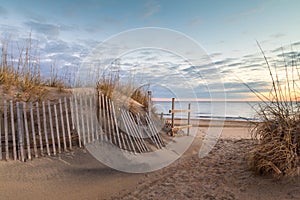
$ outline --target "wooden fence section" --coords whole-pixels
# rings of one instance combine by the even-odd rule
[[[191,109],[191,104],[188,104],[188,109],[186,110],[175,110],[175,98],[172,98],[172,107],[170,111],[169,109],[169,113],[171,113],[171,135],[174,136],[174,133],[179,130],[187,128],[187,135],[189,135],[189,131],[192,126],[190,123],[190,113],[192,112]],[[175,126],[174,123],[175,117],[175,113],[179,113],[182,112],[187,112],[188,114],[187,124],[185,125],[179,126]]]
[[[159,149],[163,147],[164,143],[153,121],[147,113],[142,120],[140,115],[135,116],[131,113],[123,109],[116,109],[112,100],[102,94],[94,93],[79,93],[72,96],[53,101],[31,102],[27,103],[23,102],[3,101],[3,105],[0,106],[0,160],[7,160],[11,159],[24,161],[43,156],[53,156],[67,151],[71,151],[74,146],[83,147],[88,144],[97,140],[110,143],[117,146],[122,149],[136,153],[142,153],[150,151],[149,145],[153,145]]]

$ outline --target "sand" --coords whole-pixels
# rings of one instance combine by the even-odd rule
[[[80,149],[64,154],[59,157],[51,157],[36,159],[24,163],[11,161],[0,161],[0,199],[300,199],[300,178],[294,178],[277,181],[269,177],[260,177],[249,170],[245,156],[256,143],[250,139],[249,130],[247,124],[233,121],[226,123],[219,141],[210,154],[202,159],[197,156],[203,137],[207,130],[207,126],[203,125],[193,129],[197,132],[197,136],[188,151],[179,159],[168,167],[154,172],[143,174],[132,174],[120,172],[105,166],[92,157],[87,151]]]

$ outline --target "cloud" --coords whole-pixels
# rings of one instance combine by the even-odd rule
[[[54,24],[42,23],[35,21],[28,21],[24,23],[26,26],[39,33],[46,35],[48,39],[54,39],[58,38],[58,37],[60,33],[60,26]]]
[[[161,7],[159,3],[153,0],[149,0],[145,5],[145,10],[142,17],[145,18],[147,18],[151,16],[159,11]]]
[[[189,27],[199,27],[203,22],[204,21],[200,18],[194,18],[190,20],[187,24]]]

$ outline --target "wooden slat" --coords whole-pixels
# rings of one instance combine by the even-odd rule
[[[10,106],[11,120],[11,128],[12,132],[13,148],[13,156],[14,160],[17,160],[17,155],[16,140],[15,129],[14,118],[13,103],[12,99],[10,102]]]
[[[189,113],[193,111],[191,110],[169,110],[169,113],[175,113],[188,112]]]
[[[4,104],[4,125],[5,141],[5,148],[6,156],[6,160],[9,160],[9,150],[8,135],[8,121],[7,110],[8,112],[7,106],[7,102],[5,99]]]
[[[30,160],[32,159],[31,156],[30,138],[29,133],[28,127],[27,114],[26,108],[26,104],[24,101],[23,105],[23,109],[24,121],[25,130],[26,140],[27,149],[28,159]]]
[[[39,104],[40,103],[36,102],[36,110],[37,114],[38,130],[40,145],[40,147],[41,155],[44,156],[43,147],[42,133],[41,128],[40,112],[39,111]]]
[[[20,155],[19,159],[23,162],[25,161],[24,150],[24,142],[22,121],[22,103],[17,102],[16,104],[17,112],[17,117],[18,133],[18,143],[20,154]]]
[[[72,149],[72,141],[70,127],[69,119],[69,115],[67,101],[66,97],[64,97],[65,110],[66,116],[67,130],[69,141],[69,147],[71,151]]]
[[[51,134],[51,138],[53,150],[53,154],[56,155],[56,151],[55,140],[53,126],[52,114],[51,109],[51,105],[49,99],[48,101],[48,111],[49,115],[47,116],[49,116],[50,130]]]
[[[51,154],[50,153],[49,142],[48,137],[47,126],[46,111],[45,107],[45,103],[43,100],[42,104],[43,120],[44,133],[45,137],[46,147],[47,153],[50,157]]]
[[[64,126],[65,128],[63,113],[62,103],[61,99],[59,99],[60,113],[61,121],[61,125],[63,136],[63,140],[64,148],[65,152],[67,150],[66,139],[65,130]]]
[[[81,144],[81,136],[80,131],[81,133],[80,128],[79,116],[78,111],[79,113],[77,98],[78,97],[74,96],[75,98],[75,111],[76,119],[76,123],[78,138],[79,147],[81,148],[82,147]]]
[[[35,131],[34,120],[33,109],[32,102],[30,102],[30,113],[31,125],[32,135],[34,148],[34,152],[36,159],[38,156],[37,146],[36,139]]]
[[[175,131],[180,130],[185,128],[189,128],[193,126],[191,125],[185,125],[181,126],[177,126],[172,128],[172,131]]]
[[[57,141],[58,149],[58,153],[61,153],[61,149],[60,136],[59,126],[58,119],[57,108],[55,103],[54,108],[55,121],[56,129]]]

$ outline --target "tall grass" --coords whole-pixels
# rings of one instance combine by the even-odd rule
[[[283,54],[284,64],[284,72],[280,74],[277,67],[271,67],[260,45],[258,44],[264,57],[269,73],[272,85],[270,93],[268,95],[261,93],[254,89],[249,87],[249,88],[261,101],[257,112],[262,120],[262,122],[256,124],[256,125],[252,132],[254,138],[258,139],[259,143],[250,154],[250,163],[253,170],[260,174],[271,174],[275,177],[279,178],[285,176],[292,176],[296,175],[299,164],[300,146],[300,98],[299,94],[300,88],[300,77],[299,68],[296,57],[289,58]],[[280,75],[284,74],[283,80]]]
[[[45,86],[64,88],[63,81],[59,79],[57,73],[51,73],[50,79],[43,79],[41,73],[41,68],[39,55],[38,51],[38,47],[32,45],[31,35],[24,44],[20,44],[16,42],[6,40],[2,40],[1,47],[0,77],[0,83],[4,88],[7,92],[14,85],[20,93],[24,93],[18,95],[23,101],[36,100],[42,99],[46,93]],[[51,67],[51,72],[53,71]]]

